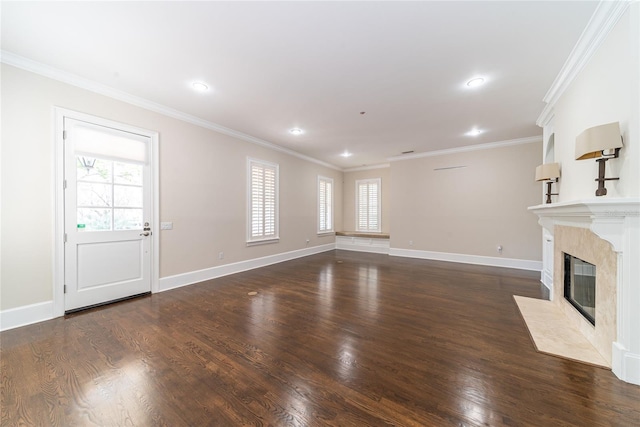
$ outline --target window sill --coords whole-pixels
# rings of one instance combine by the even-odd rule
[[[323,231],[321,232],[317,232],[317,235],[318,237],[333,236],[335,235],[335,231]]]
[[[336,236],[351,237],[366,238],[389,239],[391,234],[376,232],[378,233],[368,232],[336,232]]]
[[[247,247],[254,246],[270,244],[279,242],[279,237],[275,238],[273,238],[261,240],[247,241],[246,244]]]

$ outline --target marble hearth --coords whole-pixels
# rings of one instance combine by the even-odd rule
[[[540,205],[528,208],[533,213],[538,215],[540,224],[544,227],[547,241],[553,243],[544,247],[549,251],[543,258],[547,260],[545,268],[552,271],[553,283],[544,283],[551,288],[551,299],[563,312],[567,321],[576,328],[592,344],[608,363],[615,375],[625,381],[640,385],[640,199],[635,198],[615,199],[598,199]],[[591,325],[563,296],[563,256],[565,252],[596,265],[596,326]]]

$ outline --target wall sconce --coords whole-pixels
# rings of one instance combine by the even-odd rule
[[[549,163],[540,165],[536,168],[535,177],[535,181],[547,181],[547,196],[546,203],[552,203],[551,198],[552,195],[557,195],[560,193],[551,193],[551,189],[552,183],[557,182],[560,175],[559,164],[557,163]]]
[[[599,165],[599,172],[597,180],[598,188],[596,191],[596,196],[602,196],[608,194],[604,185],[607,180],[619,180],[619,178],[605,178],[605,162],[611,158],[618,158],[620,149],[623,145],[618,121],[586,129],[576,139],[576,145],[575,156],[576,160],[582,160],[595,158]]]

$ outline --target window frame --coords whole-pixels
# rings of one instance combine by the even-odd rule
[[[279,242],[279,164],[255,158],[247,157],[247,217],[246,242],[247,246],[274,243]],[[253,236],[253,201],[252,197],[253,193],[253,189],[252,170],[255,165],[267,169],[274,169],[274,182],[274,233],[266,235],[264,232],[258,236]],[[265,206],[263,202],[263,211]]]
[[[382,229],[381,227],[382,223],[381,213],[382,197],[381,178],[370,178],[366,179],[356,180],[355,185],[355,226],[356,232],[371,233],[380,233]],[[378,193],[376,214],[377,216],[377,229],[372,229],[369,225],[369,221],[367,221],[367,228],[365,229],[360,228],[360,213],[361,209],[360,198],[360,186],[372,184],[372,182],[376,184]]]
[[[335,188],[333,179],[325,176],[318,175],[317,180],[317,234],[322,235],[334,233],[334,198]],[[325,182],[325,193],[326,193],[326,185],[329,184],[331,188],[330,193],[330,199],[328,205],[328,216],[330,220],[330,227],[328,228],[322,229],[321,224],[322,213],[321,190],[321,183]],[[327,203],[325,202],[325,211],[327,208]],[[324,196],[325,201],[327,200],[326,194]]]

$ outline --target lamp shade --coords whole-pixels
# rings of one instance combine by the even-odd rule
[[[575,159],[580,160],[597,158],[602,156],[602,151],[612,149],[623,147],[619,124],[617,121],[612,123],[606,124],[589,128],[584,131],[576,138]]]
[[[536,168],[535,176],[535,180],[537,181],[554,180],[560,176],[559,163],[549,163],[540,165]]]

